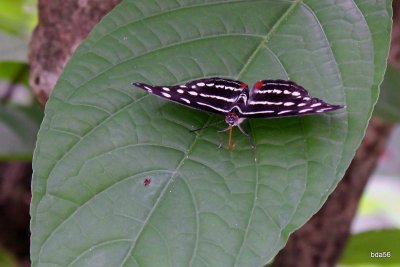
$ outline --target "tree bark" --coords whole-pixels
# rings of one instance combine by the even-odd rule
[[[29,60],[31,68],[30,71],[30,85],[38,101],[44,106],[61,73],[66,63],[83,39],[87,36],[89,32],[100,19],[122,0],[70,0],[66,1],[58,0],[39,0],[39,23],[32,36],[30,45]]]
[[[0,246],[6,248],[18,258],[20,262],[20,266],[29,266],[29,206],[31,197],[30,188],[30,179],[32,172],[30,163],[12,162],[8,163],[0,163],[0,214],[3,216],[0,216]]]

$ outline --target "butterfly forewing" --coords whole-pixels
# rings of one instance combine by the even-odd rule
[[[225,114],[229,112],[231,107],[240,94],[243,89],[247,87],[244,83],[234,80],[219,78],[209,78],[205,79],[194,80],[184,84],[172,86],[152,86],[147,84],[135,82],[132,84],[149,92],[150,93],[189,107],[214,113],[221,114]]]
[[[253,87],[246,105],[241,112],[244,117],[253,117],[268,118],[290,116],[298,116],[310,114],[316,114],[342,108],[344,106],[338,105],[332,105],[317,98],[312,98],[304,88],[291,81],[279,80],[264,80],[256,83]]]

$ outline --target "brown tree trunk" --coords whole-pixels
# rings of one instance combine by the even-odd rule
[[[30,76],[30,85],[36,97],[43,106],[45,104],[57,80],[63,69],[66,62],[81,42],[88,34],[95,24],[117,4],[122,0],[70,0],[66,1],[58,0],[39,0],[39,24],[32,36],[30,47],[29,59],[31,67]]]
[[[20,266],[29,266],[29,206],[31,197],[30,190],[30,184],[32,171],[29,163],[13,162],[7,163],[0,163],[0,246],[8,249],[20,262]]]
[[[392,129],[392,124],[373,118],[370,122],[365,137],[344,177],[339,183],[337,187],[320,210],[301,228],[291,235],[288,242],[285,247],[276,257],[273,263],[272,267],[322,267],[335,266],[341,255],[350,234],[350,226],[356,212],[360,198],[367,182],[377,163],[378,157],[382,154]]]

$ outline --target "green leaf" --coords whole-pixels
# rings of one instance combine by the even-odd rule
[[[384,78],[384,79],[381,85],[381,90],[377,105],[376,106],[374,111],[374,115],[378,116],[386,120],[398,123],[400,122],[400,105],[399,107],[400,99],[400,71],[394,67],[389,64],[388,65]]]
[[[371,266],[368,264],[380,266],[399,266],[400,264],[399,244],[400,236],[400,229],[385,229],[383,230],[377,230],[365,232],[351,236],[345,250],[340,262],[343,264],[353,266]]]
[[[31,160],[34,147],[35,146],[36,138],[42,116],[42,111],[37,105],[30,107],[24,107],[13,105],[9,105],[5,106],[0,104],[0,161],[7,160]]]
[[[46,106],[45,117],[40,130],[33,165],[32,234],[31,258],[33,266],[261,266],[273,257],[286,242],[289,234],[302,225],[319,209],[344,173],[360,143],[377,96],[385,67],[390,34],[391,2],[364,0],[333,3],[327,0],[291,1],[143,1],[125,0],[97,25],[66,66]],[[131,86],[132,80],[157,84],[174,84],[210,75],[240,79],[250,84],[260,79],[289,78],[306,87],[312,95],[333,103],[347,104],[346,110],[323,115],[269,120],[258,119],[250,120],[247,126],[253,135],[257,148],[251,149],[246,138],[235,130],[236,150],[216,149],[219,141],[215,126],[194,133],[189,130],[208,125],[223,118],[180,106],[147,94]],[[146,178],[152,178],[149,187],[142,184]]]
[[[17,37],[1,32],[0,33],[0,61],[17,61],[26,62],[27,60],[27,56],[28,46],[26,42],[22,40]]]

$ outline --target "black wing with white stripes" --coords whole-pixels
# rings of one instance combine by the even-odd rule
[[[251,90],[245,107],[241,107],[239,116],[246,117],[251,117],[268,118],[290,116],[299,116],[311,114],[317,114],[343,108],[343,105],[335,105],[327,103],[317,98],[313,98],[309,95],[308,91],[301,86],[291,81],[281,80],[263,80],[256,83]]]
[[[306,89],[299,85],[291,81],[281,80],[262,80],[256,83],[250,91],[247,84],[237,80],[226,79],[215,77],[204,79],[195,80],[184,84],[172,86],[154,86],[137,82],[132,83],[136,86],[158,96],[192,108],[225,115],[229,113],[235,113],[238,117],[245,118],[270,118],[292,116],[298,116],[321,113],[343,108],[343,105],[335,105],[324,102],[320,99],[311,97]]]
[[[243,90],[248,91],[248,86],[240,81],[215,77],[213,78],[194,80],[184,84],[172,86],[154,86],[138,82],[134,82],[133,85],[145,90],[150,93],[192,108],[206,111],[219,114],[227,114],[238,98]]]

